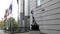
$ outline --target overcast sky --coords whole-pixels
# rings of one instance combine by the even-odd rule
[[[11,0],[0,0],[0,20],[2,20],[3,16],[4,18],[5,11],[9,6],[11,4]]]
[[[1,21],[4,16],[5,12],[5,10],[9,8],[9,7],[12,2],[12,0],[0,0],[0,19]],[[13,16],[17,21],[17,5],[16,0],[13,0],[13,4],[14,8],[13,6],[13,11],[12,14],[13,12]]]
[[[11,3],[13,4],[12,7],[13,19],[14,17],[17,21],[18,13],[18,8],[17,1],[15,0],[12,1],[14,2],[11,1],[13,0],[4,0],[0,0],[0,19],[1,21],[4,16],[6,8],[7,9],[8,9]],[[27,5],[27,0],[24,2],[26,2],[25,9],[26,10],[25,15],[27,15],[28,11],[27,13],[28,6],[27,8],[28,3]],[[40,2],[38,2],[38,5],[40,5]],[[38,0],[38,1],[39,1],[40,0]],[[21,5],[21,4],[20,3],[20,5]]]
[[[12,9],[13,17],[14,18],[17,20],[18,16],[18,9],[17,0],[13,0],[13,5]]]

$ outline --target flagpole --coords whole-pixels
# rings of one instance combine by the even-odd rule
[[[18,8],[18,24],[19,22],[19,0],[17,0]]]
[[[13,11],[12,6],[10,8],[11,12],[10,10],[11,14],[10,12],[10,17],[13,17],[13,15],[12,11],[13,13],[12,9]],[[13,34],[12,27],[13,27],[11,23],[10,22],[10,27],[11,29],[10,34]],[[11,1],[11,5],[13,4],[13,0]]]
[[[13,7],[12,9],[12,18],[13,16]],[[12,1],[12,8],[13,6],[13,0]]]

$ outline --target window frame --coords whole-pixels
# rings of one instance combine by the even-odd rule
[[[36,0],[36,7],[40,7],[41,6],[40,2],[41,4],[41,0],[40,1],[38,6],[38,1],[40,0]]]

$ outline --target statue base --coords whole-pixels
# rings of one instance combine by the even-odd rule
[[[40,34],[40,31],[31,31],[28,33],[33,34]]]

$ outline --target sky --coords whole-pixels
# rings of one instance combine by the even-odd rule
[[[12,2],[12,11],[13,19],[14,17],[17,21],[18,17],[18,10],[21,9],[21,8],[18,9],[17,0],[0,0],[0,19],[1,21],[3,17],[4,19],[5,10],[9,8],[9,7]],[[27,4],[28,6],[27,1],[27,0],[24,2],[26,3],[25,8],[25,12],[26,10],[25,14],[28,15],[28,13],[27,10],[28,12],[27,8],[28,10]],[[39,0],[37,1],[38,3],[38,7],[40,4]],[[20,5],[21,7],[21,4]]]
[[[14,17],[16,21],[18,17],[18,7],[17,0],[13,0],[13,4],[12,9],[13,19]]]
[[[10,4],[11,4],[11,0],[0,0],[0,19],[1,21],[4,16],[5,12],[6,8],[7,10]]]
[[[13,1],[13,4],[12,2],[12,1],[12,0],[0,0],[0,19],[1,21],[3,17],[4,19],[5,10],[9,8],[10,4],[12,3],[13,5],[13,9],[12,14],[13,12],[13,16],[17,21],[17,5],[16,0],[13,0]]]

